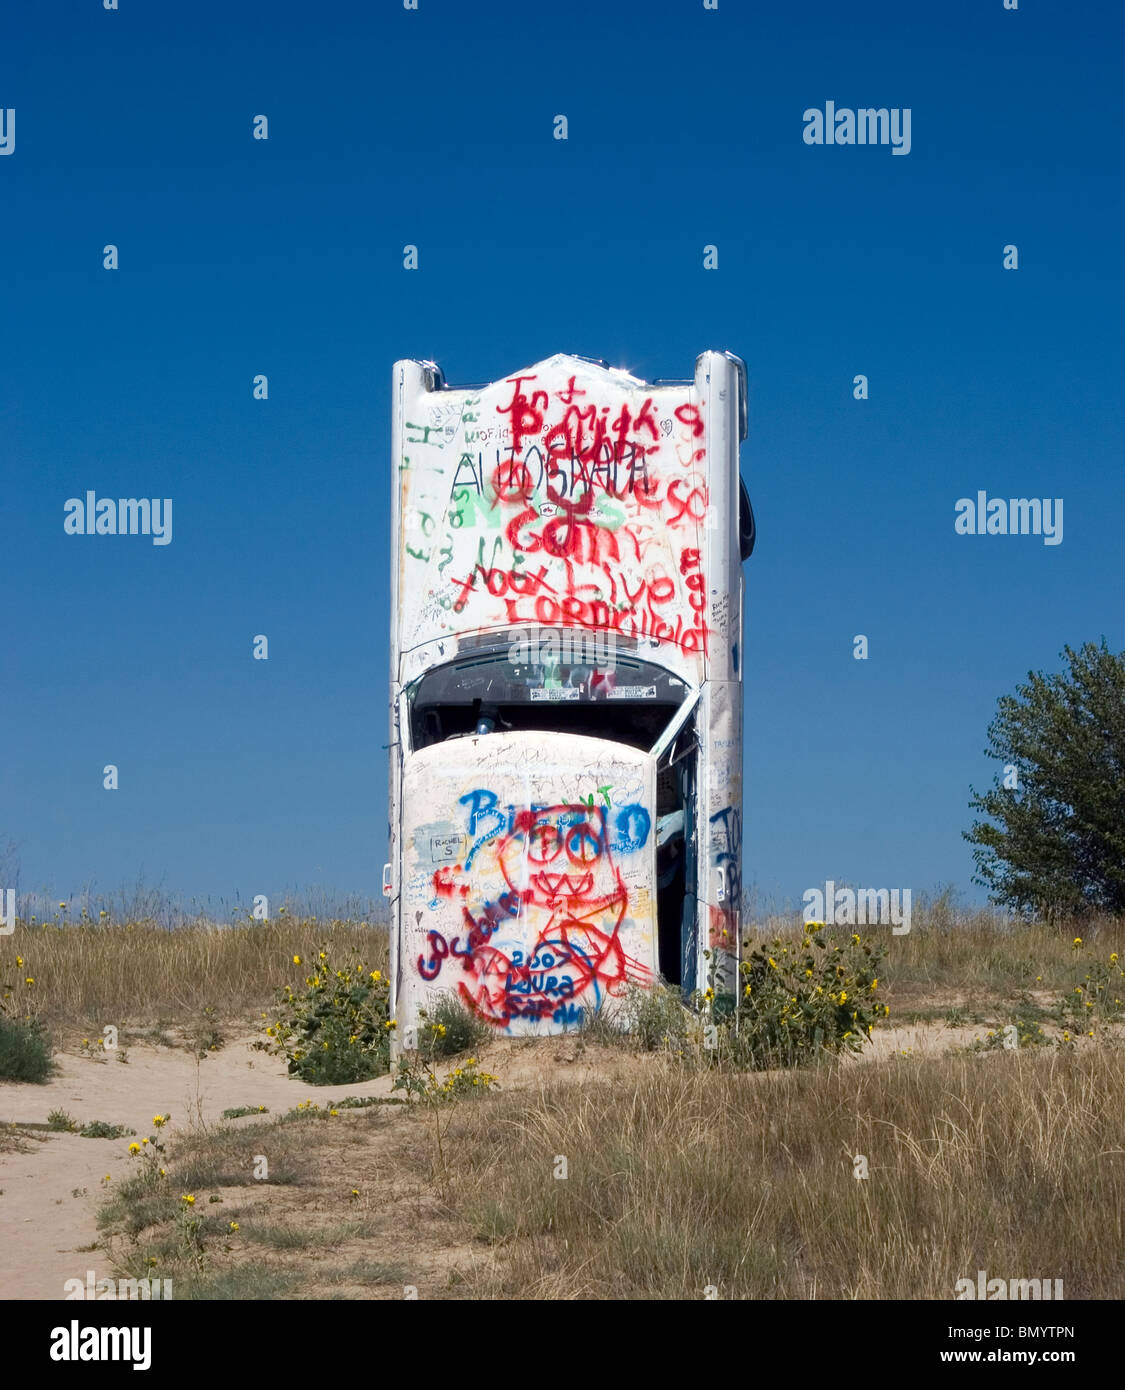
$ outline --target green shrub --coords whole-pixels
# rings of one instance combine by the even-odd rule
[[[50,1040],[37,1018],[16,1018],[0,1013],[0,1081],[45,1083],[53,1070]]]
[[[32,1002],[36,997],[36,978],[22,956],[15,954],[13,962],[0,964],[3,974],[0,978],[0,1081],[44,1083],[53,1071],[51,1040],[38,1015],[38,1009]]]
[[[430,1060],[452,1057],[466,1051],[477,1049],[493,1035],[493,1030],[477,1016],[465,1008],[454,995],[442,995],[430,1012],[420,1008],[419,1051]]]
[[[666,1049],[676,1050],[682,1047],[692,1020],[690,1012],[685,1008],[680,990],[674,986],[655,985],[650,988],[634,987],[626,993],[617,1016],[619,1023],[625,1027],[632,1042],[643,1051]]]
[[[887,948],[864,940],[857,934],[825,933],[823,923],[809,922],[800,943],[775,937],[767,944],[743,943],[748,952],[740,964],[739,996],[733,1027],[725,1023],[718,1028],[738,1065],[754,1068],[798,1065],[823,1053],[858,1052],[868,1039],[877,1017],[887,1016],[889,1008],[876,1002],[879,966]],[[711,989],[701,999],[706,1007],[710,1002]]]
[[[87,1124],[79,1131],[80,1137],[111,1140],[134,1135],[136,1131],[123,1125],[96,1120]]]
[[[389,1015],[389,982],[381,971],[370,969],[355,951],[350,964],[338,969],[332,965],[326,944],[318,951],[312,974],[304,976],[304,991],[298,992],[288,985],[277,993],[277,1018],[264,1028],[268,1040],[255,1042],[254,1048],[287,1058],[289,1073],[310,1084],[340,1084],[366,1081],[389,1070],[391,1029],[395,1026]],[[292,957],[295,966],[303,964],[300,955]]]
[[[399,1058],[396,1076],[392,1089],[405,1091],[407,1097],[434,1103],[455,1099],[469,1094],[482,1094],[498,1085],[498,1077],[493,1074],[480,1071],[477,1059],[470,1055],[463,1065],[451,1070],[444,1079],[439,1079],[434,1068],[418,1052]]]

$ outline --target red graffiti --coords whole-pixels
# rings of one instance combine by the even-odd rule
[[[723,905],[710,905],[709,910],[709,946],[712,951],[721,951],[733,954],[736,948],[736,939],[733,904],[728,903]]]
[[[628,984],[651,984],[651,971],[626,953],[619,937],[629,903],[628,890],[609,847],[606,809],[577,804],[517,811],[509,832],[496,842],[495,855],[509,890],[475,915],[467,905],[462,910],[467,932],[449,942],[437,930],[428,932],[428,952],[418,957],[418,971],[425,980],[435,980],[446,960],[457,959],[464,977],[458,981],[458,992],[466,1006],[492,1025],[505,1028],[516,1018],[549,1019],[569,1015],[573,1006],[597,1008],[605,997],[616,995]],[[529,951],[493,945],[491,939],[513,916],[526,921],[534,916],[545,918]],[[442,880],[453,892],[453,880],[447,877]]]
[[[479,473],[470,459],[472,482],[493,524],[502,528],[494,543],[493,564],[486,563],[482,547],[473,570],[446,576],[454,596],[444,604],[459,616],[486,596],[503,604],[502,612],[491,609],[487,621],[571,626],[668,643],[686,654],[707,654],[709,633],[704,617],[707,590],[698,548],[682,549],[679,575],[646,558],[655,545],[667,565],[672,532],[693,539],[707,518],[709,482],[697,465],[705,458],[703,413],[695,403],[680,404],[673,413],[681,428],[675,438],[667,418],[663,437],[654,396],[640,403],[596,404],[571,376],[564,388],[547,392],[533,373],[509,378],[511,398],[495,408],[512,443],[488,476],[481,456]],[[508,565],[497,566],[495,552],[506,543],[512,552]],[[671,467],[658,467],[662,449]],[[462,459],[454,483],[465,474]]]
[[[441,897],[452,897],[456,895],[467,897],[469,890],[468,882],[458,884],[454,882],[453,877],[454,870],[449,867],[444,867],[434,871],[433,882],[435,895]]]
[[[512,433],[513,449],[518,452],[525,435],[536,435],[542,429],[545,410],[548,404],[548,394],[542,390],[534,391],[530,399],[521,390],[521,383],[536,380],[534,374],[527,376],[518,376],[506,379],[513,387],[513,398],[506,407],[497,406],[498,413],[508,414]]]

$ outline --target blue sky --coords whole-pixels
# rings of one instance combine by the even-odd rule
[[[1085,639],[1125,648],[1121,592],[1122,299],[1119,9],[994,1],[937,5],[668,3],[392,3],[89,4],[10,8],[0,44],[0,107],[17,109],[15,153],[0,160],[0,504],[3,520],[0,834],[18,842],[22,890],[111,892],[142,874],[177,895],[229,900],[316,886],[376,896],[385,852],[390,376],[396,357],[434,357],[452,384],[495,379],[560,350],[600,357],[644,377],[689,377],[701,349],[727,347],[747,359],[752,397],[743,468],[758,516],[758,550],[746,568],[745,879],[769,899],[792,900],[827,878],[874,886],[970,888],[968,787],[990,781],[984,734],[999,695]],[[64,536],[63,502],[86,493],[174,498],[174,542]],[[991,496],[1064,498],[1064,541],[954,535],[954,502],[983,488]],[[825,104],[911,108],[912,151],[804,145],[803,111]],[[269,662],[250,659],[254,634],[270,636]],[[102,766],[119,765],[120,790],[102,790]],[[251,399],[257,372],[269,374],[269,402]],[[269,116],[269,142],[250,138],[256,114]],[[404,244],[419,246],[420,270],[403,271]],[[120,270],[102,269],[104,244],[119,246]],[[1002,270],[1005,244],[1019,245],[1019,271]],[[855,374],[869,376],[870,399],[852,399]],[[719,270],[702,269],[704,245],[718,246]],[[866,663],[851,656],[856,633],[871,643]],[[569,120],[568,141],[551,138],[556,113]]]

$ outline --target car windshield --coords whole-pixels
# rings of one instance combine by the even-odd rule
[[[651,748],[689,695],[689,686],[661,667],[632,654],[615,651],[608,634],[537,629],[530,634],[513,633],[511,642],[463,653],[453,661],[430,670],[406,689],[413,750],[467,735],[526,729],[592,735],[636,747]]]

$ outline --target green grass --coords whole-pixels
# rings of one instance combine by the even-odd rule
[[[174,1293],[180,1301],[262,1301],[300,1297],[302,1275],[297,1271],[285,1271],[269,1266],[242,1264],[231,1269],[192,1279],[174,1279]]]
[[[284,1224],[258,1225],[247,1221],[241,1233],[252,1242],[283,1250],[333,1249],[347,1242],[367,1237],[372,1234],[371,1222],[363,1221],[355,1221],[329,1224],[325,1226]]]

